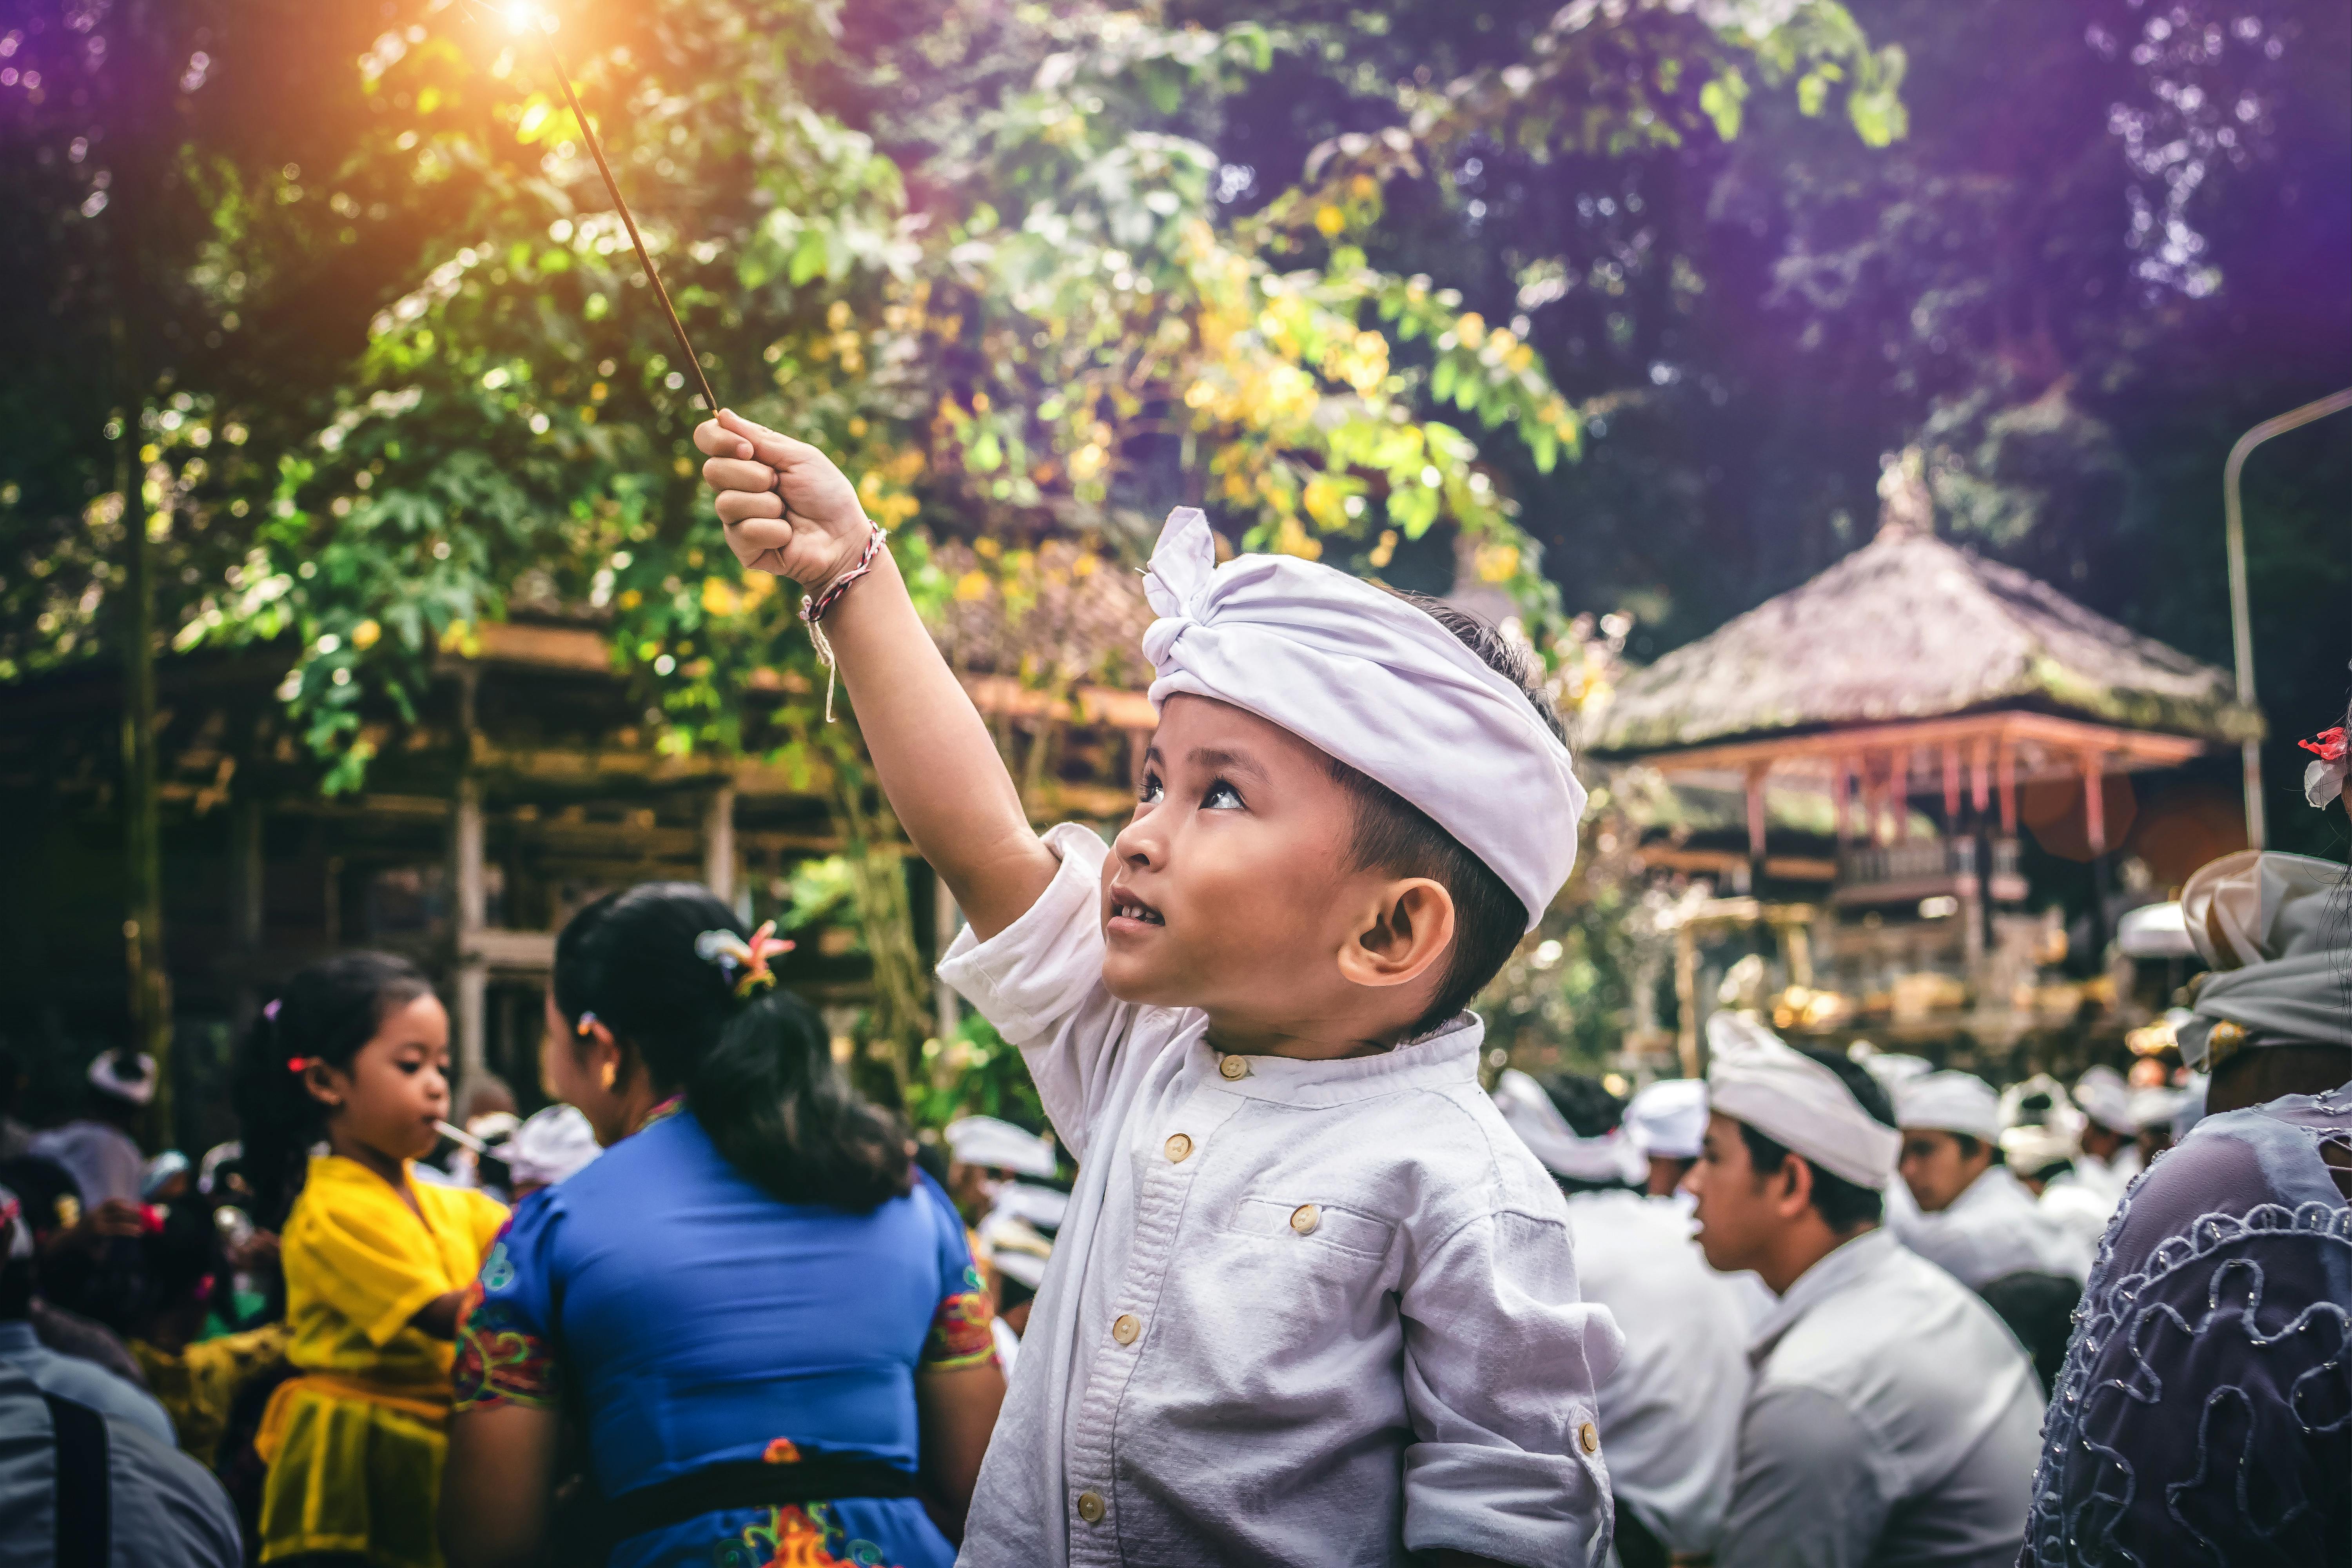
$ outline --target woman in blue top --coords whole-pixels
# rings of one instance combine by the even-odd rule
[[[586,1428],[589,1476],[605,1503],[588,1530],[616,1568],[845,1563],[947,1568],[1003,1388],[986,1305],[960,1222],[942,1192],[913,1168],[899,1129],[846,1089],[816,1017],[771,981],[767,932],[747,940],[726,906],[691,884],[647,884],[600,900],[577,914],[559,937],[543,1060],[550,1087],[585,1113],[609,1152],[573,1176],[525,1200],[487,1259],[459,1319],[456,1398],[440,1521],[451,1568],[507,1568],[533,1562],[546,1535],[562,1407]]]

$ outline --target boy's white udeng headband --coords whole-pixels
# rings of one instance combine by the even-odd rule
[[[1171,513],[1146,574],[1147,595],[1159,616],[1141,645],[1158,673],[1149,695],[1156,708],[1174,694],[1194,694],[1227,702],[1272,721],[1378,782],[1423,812],[1494,871],[1525,906],[1531,930],[1571,870],[1585,792],[1574,777],[1568,750],[1550,733],[1523,694],[1426,614],[1363,581],[1329,567],[1286,555],[1246,555],[1217,567],[1213,537],[1201,510],[1181,507]]]
[[[1895,1174],[1901,1147],[1900,1132],[1868,1114],[1836,1074],[1789,1047],[1754,1019],[1720,1011],[1706,1020],[1711,1059],[1706,1079],[1710,1110],[1747,1124],[1834,1174],[1870,1189],[1884,1189]]]

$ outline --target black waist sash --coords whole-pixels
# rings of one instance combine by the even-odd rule
[[[846,1499],[901,1499],[919,1496],[917,1477],[883,1461],[866,1458],[814,1455],[795,1462],[731,1461],[708,1466],[603,1501],[600,1523],[608,1541],[617,1541],[688,1521],[711,1512],[739,1509],[789,1506]]]

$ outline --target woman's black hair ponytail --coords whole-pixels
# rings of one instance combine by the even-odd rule
[[[412,963],[390,953],[362,951],[339,955],[298,972],[256,1019],[239,1051],[233,1094],[242,1138],[240,1163],[253,1193],[256,1222],[272,1229],[279,1227],[302,1185],[310,1148],[325,1134],[327,1109],[309,1092],[307,1067],[312,1059],[344,1070],[378,1030],[387,1014],[431,992],[430,982]]]
[[[682,1091],[714,1145],[743,1176],[783,1202],[822,1204],[862,1213],[910,1190],[912,1178],[906,1138],[892,1120],[855,1095],[834,1061],[823,1024],[803,1001],[778,989],[738,998],[732,970],[698,954],[698,938],[713,930],[745,934],[732,911],[700,884],[646,883],[599,899],[578,911],[558,938],[553,977],[556,1009],[570,1021],[592,1013],[625,1049],[625,1073],[646,1072],[658,1091]]]

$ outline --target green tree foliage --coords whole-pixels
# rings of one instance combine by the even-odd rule
[[[1312,11],[1315,25],[1358,28],[1337,55],[1293,58],[1233,106],[1216,141],[1241,207],[1276,199],[1282,171],[1318,144],[1401,122],[1430,102],[1497,103],[1553,68],[1542,44],[1566,34],[1596,63],[1633,58],[1610,29],[1637,25],[1653,48],[1671,11],[1690,50],[1649,143],[1608,142],[1546,104],[1448,138],[1413,190],[1391,186],[1384,222],[1361,240],[1374,265],[1406,271],[1441,265],[1469,307],[1535,347],[1582,421],[1583,460],[1545,475],[1507,447],[1491,454],[1569,608],[1637,610],[1633,653],[1650,659],[1816,573],[1869,536],[1881,456],[1918,442],[1929,447],[1941,527],[2146,633],[2226,666],[2231,653],[2220,548],[2220,470],[2231,440],[2255,421],[2342,385],[2352,353],[2352,12],[2300,0],[2229,5],[2123,0],[2067,6],[1860,0],[1851,8],[1872,53],[1780,68],[1793,91],[1738,93],[1797,37],[1834,37],[1836,22],[1802,23],[1756,59],[1706,65],[1707,7],[1473,3]],[[2341,845],[2340,831],[2299,804],[2294,739],[2342,710],[2343,640],[2313,635],[2352,590],[2339,496],[2352,475],[2342,424],[2287,437],[2255,458],[2247,480],[2258,668],[2276,735],[2265,756],[2274,840],[2314,850]],[[1738,106],[1737,140],[1703,133],[1709,107]],[[1569,77],[1590,94],[1598,64]]]
[[[283,687],[339,789],[364,775],[371,712],[411,713],[436,658],[517,603],[582,605],[609,619],[617,659],[667,715],[666,746],[788,751],[807,742],[798,720],[747,736],[740,691],[800,653],[785,596],[728,564],[707,526],[686,435],[698,410],[549,66],[551,40],[570,60],[713,381],[729,398],[839,453],[878,519],[968,536],[1103,531],[1132,546],[1171,501],[1202,499],[1246,542],[1378,567],[1441,521],[1485,541],[1475,568],[1538,611],[1549,600],[1485,437],[1508,431],[1524,470],[1539,475],[1579,448],[1580,421],[1523,334],[1488,322],[1433,277],[1372,266],[1358,237],[1382,224],[1387,184],[1481,123],[1549,114],[1605,61],[1582,41],[1600,37],[1656,79],[1579,116],[1579,137],[1610,150],[1670,142],[1726,116],[1699,100],[1745,71],[1811,104],[1850,68],[1856,123],[1891,77],[1835,6],[1809,3],[1774,29],[1731,5],[1714,27],[1662,6],[1565,29],[1541,76],[1420,102],[1414,121],[1303,157],[1284,196],[1240,215],[1216,198],[1220,161],[1199,132],[1288,59],[1328,55],[1333,31],[1183,24],[1152,12],[933,9],[893,40],[839,33],[825,8],[670,0],[647,7],[574,7],[551,40],[472,4],[403,0],[364,36],[284,7],[208,17],[175,100],[169,215],[181,230],[171,335],[192,350],[159,367],[144,422],[151,531],[173,542],[164,618],[178,648],[280,640],[299,650]],[[10,456],[9,532],[27,547],[9,582],[8,671],[24,675],[89,652],[106,584],[103,489],[26,445]],[[298,125],[268,127],[253,104],[299,62]],[[99,182],[40,167],[34,189],[51,214]],[[86,195],[55,226],[65,255],[104,214]]]

